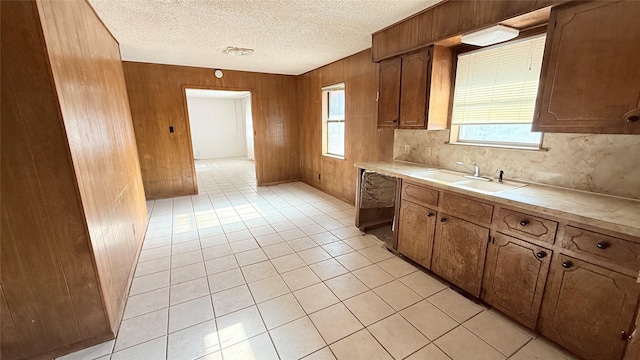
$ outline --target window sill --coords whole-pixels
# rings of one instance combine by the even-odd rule
[[[345,160],[347,159],[343,156],[336,155],[330,154],[323,154],[321,155],[329,158],[331,158],[341,160]]]
[[[509,145],[493,144],[478,143],[458,142],[445,142],[446,145],[452,145],[478,147],[485,147],[501,149],[510,150],[536,151],[541,151],[545,152],[549,149],[535,146],[530,147],[524,146]]]

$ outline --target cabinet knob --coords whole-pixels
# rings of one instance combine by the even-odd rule
[[[446,217],[445,219],[444,217],[439,220],[444,223],[445,221],[446,223]]]
[[[526,226],[529,222],[528,220],[524,220],[524,219],[520,221],[520,225],[522,226]]]
[[[602,249],[607,249],[610,245],[610,243],[606,241],[601,241],[596,244],[597,248]]]
[[[544,251],[540,251],[535,254],[535,256],[540,259],[541,259],[547,256],[547,253]]]
[[[640,120],[640,117],[637,115],[632,115],[627,118],[627,122],[631,123]]]
[[[620,336],[621,340],[627,341],[631,339],[632,337],[632,335],[628,334],[625,330],[621,331],[621,335]]]
[[[427,218],[428,217],[430,218],[434,216],[434,213],[430,212],[427,214]]]
[[[397,123],[398,121],[399,120],[395,119],[391,121],[393,123]]]
[[[563,268],[568,269],[572,267],[573,265],[574,264],[570,261],[563,261],[561,264]]]

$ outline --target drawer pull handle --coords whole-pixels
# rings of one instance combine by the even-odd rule
[[[596,244],[597,248],[602,249],[606,249],[610,246],[609,242],[605,241],[601,241]]]
[[[429,218],[434,216],[434,213],[430,212],[427,214],[427,218],[428,216]]]
[[[445,219],[444,217],[439,220],[444,223],[445,221],[446,223],[446,217]]]
[[[541,259],[547,256],[547,253],[545,251],[541,251],[537,253],[536,252],[535,256],[540,259]]]
[[[636,115],[633,115],[627,118],[627,122],[631,123],[634,122],[638,121],[640,118],[640,117]]]
[[[525,226],[530,222],[527,220],[521,220],[520,223],[521,226]]]
[[[621,337],[620,335],[621,340],[627,341],[631,339],[632,337],[632,335],[628,334],[625,330],[621,331]]]
[[[568,269],[572,267],[573,265],[574,264],[570,261],[563,261],[561,265],[562,265],[563,268]]]

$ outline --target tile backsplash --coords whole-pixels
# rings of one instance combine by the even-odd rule
[[[640,199],[640,135],[544,134],[543,147],[549,151],[532,151],[446,144],[449,138],[449,130],[432,131],[420,130],[395,130],[394,145],[394,160],[404,160],[453,170],[464,171],[455,165],[456,161],[462,161],[470,165],[474,160],[480,167],[481,175],[494,177],[496,169],[500,168],[504,170],[506,179],[522,180],[636,199]],[[405,153],[406,145],[409,145],[409,151]]]

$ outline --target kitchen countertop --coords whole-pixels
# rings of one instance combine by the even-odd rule
[[[355,164],[356,167],[404,179],[457,193],[463,194],[486,200],[572,221],[586,224],[640,238],[640,200],[629,199],[563,188],[531,183],[526,186],[488,194],[460,188],[443,183],[420,178],[410,175],[436,168],[421,164],[399,161],[389,161],[385,162],[360,162]]]

